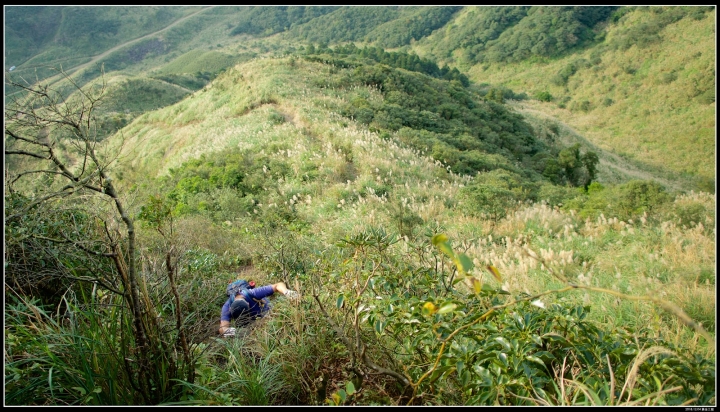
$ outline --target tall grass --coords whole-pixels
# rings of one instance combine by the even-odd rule
[[[28,301],[24,298],[13,294],[7,295],[5,314],[5,403],[10,405],[130,405],[136,402],[132,384],[125,379],[124,361],[118,357],[118,346],[123,344],[122,334],[128,334],[129,325],[120,324],[120,308],[109,302],[105,304],[80,304],[70,292],[63,297],[62,312],[51,313],[36,301]]]
[[[632,295],[655,296],[675,303],[714,334],[715,328],[715,292],[714,288],[715,230],[709,230],[700,224],[690,227],[680,227],[670,220],[652,224],[644,217],[628,222],[602,216],[595,220],[583,220],[574,214],[541,204],[523,206],[498,224],[491,233],[475,241],[466,253],[475,259],[476,266],[493,265],[504,274],[503,289],[513,292],[538,293],[561,285],[540,263],[522,251],[528,247],[534,250],[552,269],[579,284],[604,288]],[[592,318],[614,326],[631,325],[640,328],[656,328],[658,335],[671,337],[703,352],[708,356],[715,356],[713,347],[700,345],[680,328],[677,319],[651,304],[625,301],[613,296],[583,292],[571,295],[577,302],[590,305]],[[695,195],[680,196],[675,204],[682,204]],[[455,234],[461,239],[467,231],[464,227]],[[664,217],[668,219],[673,216],[673,208]]]

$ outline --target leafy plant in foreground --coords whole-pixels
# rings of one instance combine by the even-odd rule
[[[446,290],[436,288],[439,279],[430,272],[398,266],[384,253],[394,242],[374,229],[347,239],[344,243],[354,251],[346,266],[335,278],[342,291],[331,305],[324,306],[318,292],[314,296],[323,314],[352,355],[350,369],[362,378],[369,369],[394,378],[401,389],[396,401],[403,404],[548,405],[582,404],[587,405],[643,404],[676,405],[690,403],[706,404],[714,398],[714,365],[710,360],[684,353],[683,349],[641,330],[621,329],[606,330],[586,319],[590,307],[565,304],[561,299],[547,306],[543,301],[544,296],[567,293],[579,287],[628,298],[653,301],[709,337],[678,308],[655,298],[629,296],[610,291],[568,283],[566,287],[533,295],[513,296],[486,283],[474,270],[474,263],[463,253],[454,251],[445,235],[433,236],[432,243],[457,269],[457,277]],[[331,396],[330,403],[338,404],[349,400],[347,388],[341,388]],[[492,265],[486,270],[499,281],[502,275]],[[363,378],[353,384],[353,389],[363,393]],[[352,402],[361,402],[362,394],[355,394]]]

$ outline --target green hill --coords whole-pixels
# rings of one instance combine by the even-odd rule
[[[491,62],[474,64],[468,70],[469,77],[478,82],[504,85],[518,92],[524,92],[533,97],[547,92],[550,103],[535,101],[524,103],[569,125],[595,145],[642,165],[644,169],[668,178],[696,177],[695,183],[706,190],[713,190],[715,171],[714,69],[715,53],[714,37],[715,23],[714,12],[690,7],[685,15],[665,16],[673,12],[671,8],[664,12],[656,13],[641,9],[630,11],[602,31],[604,40],[564,57],[535,62],[530,60],[509,64]],[[442,42],[432,38],[423,40],[429,50]],[[445,38],[454,38],[450,32]]]
[[[79,15],[110,21],[123,10],[60,10],[66,18],[31,40],[14,31],[10,48],[28,47],[27,60],[6,75],[5,144],[5,402],[10,405],[312,405],[703,406],[716,404],[716,202],[708,160],[711,101],[705,98],[715,10],[695,8],[381,7],[236,7],[180,8],[151,24],[129,11],[102,49],[75,54],[53,44]],[[270,314],[232,337],[217,336],[226,283],[239,277],[264,285],[281,281],[301,294],[297,301],[274,293]],[[66,72],[32,84],[22,83],[43,51],[77,59]],[[33,8],[17,8],[15,16],[30,22]],[[525,48],[546,31],[544,48]],[[691,86],[704,91],[694,96],[677,94]],[[672,150],[685,163],[662,160]],[[141,8],[150,19],[159,8]],[[626,42],[647,33],[641,45]],[[119,37],[135,28],[139,36]]]
[[[603,149],[637,172],[674,186],[714,190],[714,16],[713,7],[303,7],[277,7],[161,7],[147,8],[79,7],[7,7],[6,68],[13,64],[20,75],[34,71],[41,78],[52,75],[47,65],[60,65],[71,72],[84,65],[86,69],[80,83],[91,80],[99,72],[87,63],[104,63],[107,73],[120,70],[132,75],[149,76],[195,91],[223,70],[256,55],[281,55],[301,51],[307,43],[335,44],[349,41],[408,50],[465,73],[476,83],[510,88],[516,96],[529,96],[524,105],[569,125],[596,148]],[[43,23],[38,30],[22,31],[22,27]]]

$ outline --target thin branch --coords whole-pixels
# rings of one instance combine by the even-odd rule
[[[71,187],[66,186],[60,191],[46,195],[31,202],[26,206],[19,212],[5,217],[5,223],[11,222],[13,220],[21,217],[26,215],[29,210],[42,203],[46,201],[55,197],[65,197],[70,195],[74,193],[74,191],[69,192],[65,192],[65,190],[74,189]]]
[[[26,175],[37,173],[51,174],[64,175],[60,172],[53,170],[31,170],[33,171],[29,171],[23,172],[17,175],[9,184],[13,184],[22,177]]]
[[[32,157],[44,160],[48,160],[48,156],[44,156],[34,153],[25,151],[17,150],[5,150],[5,155],[20,155]]]

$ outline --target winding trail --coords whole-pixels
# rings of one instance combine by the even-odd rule
[[[214,6],[207,6],[209,7],[204,7],[197,11],[184,17],[180,18],[164,28],[157,31],[126,42],[116,46],[100,54],[93,57],[91,61],[88,62],[75,67],[73,70],[76,71],[86,67],[91,64],[95,63],[99,60],[120,49],[145,39],[166,31],[180,23],[206,10],[213,8]]]
[[[167,26],[159,30],[128,41],[113,47],[100,54],[93,56],[90,61],[71,68],[65,71],[66,76],[76,72],[85,68],[92,64],[94,64],[114,52],[120,49],[157,35],[168,30],[173,27],[202,12],[217,7],[215,6],[206,6],[195,12],[181,18],[173,22]],[[61,74],[59,74],[43,80],[41,80],[49,85],[61,80],[65,77]]]

